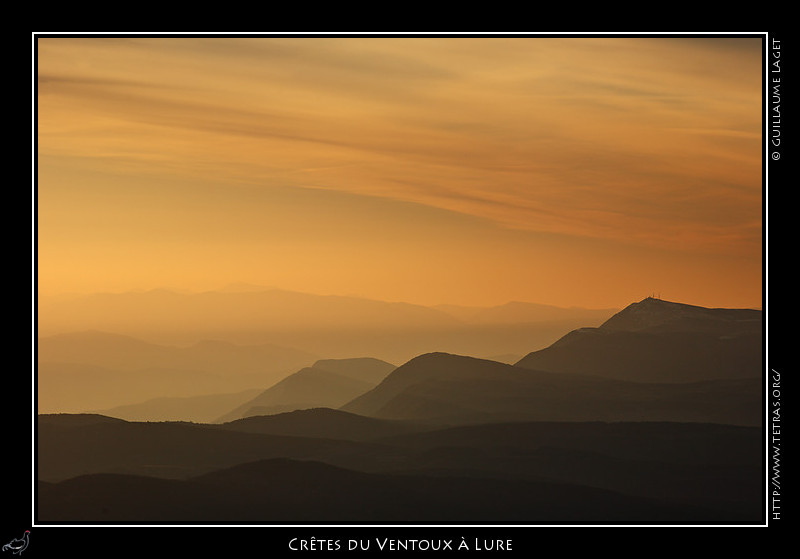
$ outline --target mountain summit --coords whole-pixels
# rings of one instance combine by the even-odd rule
[[[759,333],[761,329],[762,312],[758,310],[744,309],[708,308],[679,303],[649,297],[630,305],[610,318],[599,327],[605,330],[634,332],[638,331],[657,332],[700,332],[721,335],[732,335],[748,333]]]
[[[760,377],[762,348],[762,311],[749,309],[713,309],[660,300],[650,297],[623,309],[597,328],[582,328],[569,333],[547,348],[529,354],[517,363],[518,367],[560,373],[597,375],[608,378],[641,382],[690,382],[706,380]]]

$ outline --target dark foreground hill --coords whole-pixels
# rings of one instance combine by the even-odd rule
[[[660,522],[746,521],[741,515],[629,496],[605,490],[562,483],[416,475],[366,474],[318,463],[279,459],[249,463],[182,481],[123,475],[101,474],[81,477],[39,488],[37,521],[65,521],[248,522],[427,522]]]
[[[42,481],[60,481],[70,477],[92,473],[115,473],[174,478],[185,478],[255,460],[283,457],[305,460],[323,460],[332,455],[352,456],[355,460],[371,453],[371,447],[366,443],[299,437],[280,436],[227,430],[211,425],[171,422],[158,423],[154,422],[140,423],[117,420],[83,422],[76,424],[66,416],[39,416],[37,439],[38,479]]]
[[[760,382],[757,378],[677,384],[673,383],[640,383],[602,378],[595,376],[536,371],[491,361],[440,353],[421,355],[398,368],[378,386],[342,407],[343,411],[379,418],[461,424],[508,421],[689,421],[757,425],[761,423]]]
[[[507,423],[422,431],[358,442],[322,438],[235,432],[225,426],[176,423],[133,423],[96,416],[39,416],[38,480],[44,488],[77,476],[107,474],[191,481],[200,476],[246,463],[275,458],[321,462],[344,469],[373,474],[544,483],[589,487],[666,503],[716,511],[720,520],[734,517],[756,519],[762,510],[761,433],[758,428],[694,423],[551,423]],[[306,426],[318,421],[317,433],[330,421],[329,414],[317,414],[302,412]],[[311,490],[296,495],[307,506],[314,506]],[[373,420],[349,416],[348,420],[368,426]],[[60,506],[65,518],[70,516],[65,500]],[[177,501],[163,510],[174,510],[182,504]],[[195,499],[177,492],[175,499]],[[260,417],[241,421],[258,424]],[[406,520],[418,520],[411,510]]]
[[[761,433],[759,428],[695,423],[672,423],[534,422],[466,426],[397,436],[376,441],[383,444],[404,448],[407,455],[413,457],[413,468],[430,472],[439,471],[443,477],[456,472],[469,472],[486,477],[544,479],[603,488],[629,494],[755,515],[763,502],[761,476]]]
[[[517,363],[519,367],[558,373],[585,374],[642,382],[690,382],[706,380],[751,378],[760,377],[762,365],[762,311],[746,309],[711,309],[648,298],[624,309],[597,328],[582,328],[571,332],[547,348],[529,354]]]

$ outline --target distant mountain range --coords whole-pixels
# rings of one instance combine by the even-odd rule
[[[39,412],[57,411],[81,412],[137,404],[158,398],[184,398],[229,393],[271,384],[299,368],[315,361],[316,356],[301,351],[269,344],[242,346],[225,342],[203,341],[184,347],[167,346],[149,343],[127,336],[95,331],[86,331],[37,339],[37,403]],[[150,403],[143,407],[156,410]]]
[[[317,360],[316,356],[307,352],[272,344],[241,345],[215,340],[203,340],[184,347],[169,346],[150,343],[128,336],[92,330],[45,337],[37,339],[37,358],[40,363],[77,363],[117,370],[138,370],[155,368],[198,371],[234,377],[244,375],[260,375],[266,373],[286,372]]]
[[[516,302],[488,308],[450,306],[428,307],[413,304],[378,301],[355,297],[323,296],[250,286],[233,286],[223,290],[192,294],[160,290],[114,294],[110,293],[68,297],[39,297],[37,330],[41,336],[87,331],[112,332],[169,345],[191,345],[200,340],[220,340],[245,346],[261,346],[267,343],[284,348],[296,348],[312,355],[333,358],[346,358],[356,355],[367,355],[393,362],[403,362],[419,354],[432,351],[445,351],[476,356],[511,354],[523,355],[532,350],[545,347],[576,327],[598,325],[613,314],[613,310],[562,309],[550,306]]]
[[[163,332],[199,332],[214,329],[216,333],[249,330],[267,331],[280,330],[361,328],[437,328],[457,324],[456,320],[447,314],[427,307],[405,303],[394,303],[351,297],[315,295],[274,289],[262,291],[237,290],[217,291],[190,294],[159,289],[145,292],[100,293],[64,300],[40,298],[39,317],[42,329],[68,331],[95,329],[117,332],[144,330],[156,335]],[[213,335],[212,339],[227,339]]]

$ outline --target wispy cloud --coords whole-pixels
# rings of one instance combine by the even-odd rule
[[[760,251],[761,182],[760,45],[759,40],[584,39],[39,39],[39,153],[98,163],[125,162],[133,172],[220,180],[253,188],[260,184],[335,191],[421,204],[478,217],[499,227],[660,247],[735,254]]]

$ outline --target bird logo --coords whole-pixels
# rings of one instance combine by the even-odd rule
[[[3,551],[10,551],[14,554],[20,555],[28,546],[29,542],[29,537],[30,531],[26,530],[22,538],[20,539],[14,539],[10,542],[4,545],[2,548]]]

